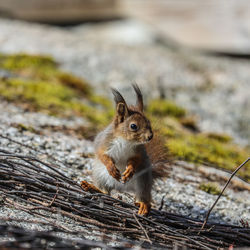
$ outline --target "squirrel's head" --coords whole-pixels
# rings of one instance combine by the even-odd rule
[[[112,89],[113,94],[116,105],[116,114],[114,120],[114,124],[115,132],[116,136],[120,136],[126,140],[140,144],[143,144],[148,142],[153,138],[153,134],[150,122],[145,116],[143,112],[143,99],[142,94],[138,86],[134,83],[133,87],[135,91],[137,98],[137,102],[135,106],[128,106],[125,101],[121,94],[116,90]]]

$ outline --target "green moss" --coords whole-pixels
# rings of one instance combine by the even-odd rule
[[[209,164],[226,169],[232,171],[242,162],[249,157],[249,152],[245,149],[239,147],[232,143],[218,141],[217,139],[209,138],[207,135],[201,134],[184,133],[174,138],[169,138],[167,141],[167,146],[171,154],[175,156],[176,158],[192,162]],[[238,173],[243,177],[250,180],[250,166],[248,165]]]
[[[57,64],[52,58],[48,56],[34,55],[18,54],[10,55],[6,55],[0,54],[0,68],[2,68],[8,70],[21,76],[28,77],[30,77],[42,79],[47,79],[47,80],[51,78],[57,70]]]
[[[52,68],[56,69],[57,65],[55,61],[49,56],[33,55],[22,54],[18,54],[8,55],[0,54],[0,67],[3,68],[13,71],[16,71],[24,69],[32,68],[41,69]]]
[[[148,111],[149,112],[154,115],[163,117],[164,116],[168,116],[177,117],[177,118],[185,116],[186,112],[182,107],[178,106],[172,102],[167,100],[159,99],[155,99],[150,102],[147,109]]]
[[[32,107],[38,110],[43,109],[58,108],[58,111],[63,111],[62,109],[68,106],[68,102],[73,99],[74,95],[74,91],[69,88],[61,86],[60,84],[53,82],[35,81],[16,79],[9,79],[5,81],[1,81],[0,88],[1,95],[12,101],[24,102],[26,101],[30,103]]]
[[[203,191],[213,195],[218,195],[220,194],[220,190],[217,184],[216,183],[212,183],[208,182],[210,183],[201,183],[199,187],[199,189],[203,190]]]

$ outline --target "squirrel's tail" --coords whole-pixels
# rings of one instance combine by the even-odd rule
[[[170,164],[172,160],[169,154],[162,138],[155,132],[154,137],[149,143],[145,145],[146,147],[147,153],[150,159],[152,165],[152,169],[153,179],[155,179],[169,176],[170,171],[171,169]]]

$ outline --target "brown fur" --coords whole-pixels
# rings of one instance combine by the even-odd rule
[[[149,157],[152,164],[152,170],[153,180],[155,180],[159,178],[167,177],[169,176],[169,172],[171,169],[170,165],[172,160],[164,144],[163,140],[155,130],[153,139],[150,142],[145,145],[147,153]]]
[[[121,177],[121,175],[119,171],[116,167],[114,162],[112,158],[106,154],[104,149],[102,149],[97,152],[97,156],[101,162],[105,165],[110,175],[114,178],[119,181]]]
[[[134,174],[136,170],[142,161],[141,159],[141,155],[139,154],[137,154],[137,155],[129,159],[127,163],[127,167],[125,171],[124,171],[122,175],[122,179],[123,183],[127,182]]]
[[[120,136],[130,141],[132,141],[144,143],[146,142],[148,137],[152,132],[150,123],[144,115],[140,113],[134,112],[133,111],[132,115],[128,116],[124,122],[123,123],[119,123],[115,126],[115,130],[114,132],[115,136]],[[135,132],[132,132],[130,128],[126,129],[124,129],[124,123],[129,127],[129,124],[134,123],[141,129]],[[116,118],[117,121],[120,118]]]

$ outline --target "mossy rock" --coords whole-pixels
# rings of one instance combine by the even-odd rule
[[[92,95],[92,89],[88,83],[84,80],[80,78],[66,72],[59,70],[58,65],[51,56],[31,55],[22,54],[6,55],[0,54],[0,68],[2,68],[16,74],[20,78],[30,79],[32,80],[52,82],[57,82],[66,86],[77,90],[80,94],[85,95]]]
[[[176,157],[190,161],[195,162],[202,163],[206,163],[204,162],[210,163],[214,165],[227,167],[232,170],[239,164],[243,161],[242,160],[247,158],[247,153],[233,144],[220,142],[215,139],[208,138],[207,136],[202,134],[194,135],[190,134],[186,134],[175,138],[169,139],[167,143],[169,149]]]
[[[113,114],[113,108],[110,100],[93,94],[93,89],[86,81],[69,73],[61,71],[58,67],[58,65],[52,58],[47,56],[29,55],[24,54],[6,55],[0,54],[0,68],[6,69],[15,74],[15,78],[0,79],[0,95],[10,101],[27,104],[29,109],[44,112],[51,115],[64,116],[70,116],[74,115],[83,116],[88,120],[91,126],[100,129],[108,123]]]
[[[36,69],[40,71],[41,70],[51,69],[55,69],[57,68],[57,64],[52,57],[48,56],[35,55],[19,54],[8,55],[4,54],[0,54],[0,67],[12,71],[17,71],[27,69]]]
[[[20,54],[6,55],[0,54],[0,68],[2,68],[24,77],[30,77],[34,78],[47,80],[52,76],[54,75],[55,71],[57,71],[57,64],[52,58],[48,56],[32,55]]]
[[[204,164],[209,164],[213,166],[226,169],[230,171],[235,171],[236,167],[249,157],[249,151],[234,144],[234,143],[222,141],[218,141],[217,139],[211,138],[208,135],[200,133],[198,134],[187,133],[186,130],[183,134],[179,134],[173,138],[166,138],[166,146],[169,150],[171,154],[175,156],[175,158],[192,162]],[[250,180],[250,166],[247,165],[239,171],[239,175],[240,175],[247,180]]]
[[[187,111],[179,113],[177,116],[175,112],[164,112],[161,110],[168,110],[159,106],[163,103],[166,104],[166,100],[157,100],[150,103],[154,106],[149,105],[148,116],[149,116],[153,126],[159,131],[165,142],[165,145],[170,155],[177,159],[200,164],[204,164],[232,171],[239,165],[249,157],[250,153],[248,148],[244,148],[237,145],[232,142],[232,138],[226,134],[212,133],[200,133],[194,117],[190,116]],[[247,180],[250,180],[250,168],[249,164],[241,169],[238,174]],[[183,110],[175,104],[175,108],[172,110]],[[160,109],[157,111],[157,106]]]
[[[152,114],[153,115],[162,117],[167,116],[178,117],[176,118],[184,117],[186,113],[186,110],[172,102],[172,101],[161,99],[155,99],[150,102],[147,108],[148,112]]]

